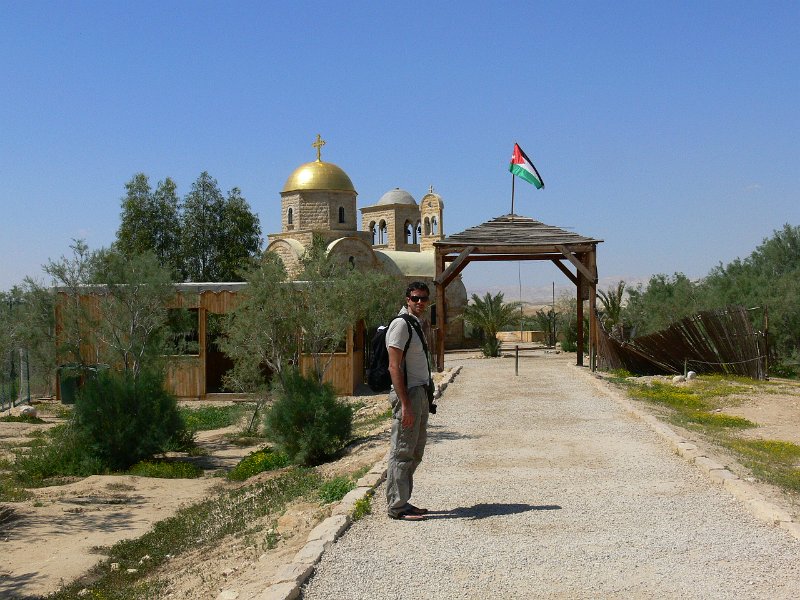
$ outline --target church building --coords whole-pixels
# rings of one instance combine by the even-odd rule
[[[348,174],[336,164],[321,161],[321,147],[326,143],[318,137],[313,145],[317,151],[317,160],[301,165],[290,174],[281,192],[281,232],[269,235],[266,251],[278,254],[292,277],[300,272],[300,258],[311,244],[314,235],[320,236],[327,244],[327,252],[359,269],[377,269],[403,278],[408,282],[417,280],[426,282],[434,293],[435,264],[433,243],[444,237],[443,224],[444,201],[431,187],[418,204],[410,193],[399,188],[390,189],[373,204],[361,208],[361,221],[359,225],[356,202],[357,192]],[[464,323],[458,320],[467,302],[466,290],[460,276],[447,287],[447,347],[460,347],[464,341]],[[431,317],[436,325],[435,305]]]

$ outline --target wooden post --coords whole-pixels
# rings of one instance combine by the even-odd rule
[[[436,298],[436,314],[437,318],[436,335],[436,368],[439,373],[444,370],[444,355],[446,331],[446,323],[445,316],[446,312],[445,297],[445,283],[435,284]],[[436,261],[436,274],[437,278],[445,269],[445,256],[441,254],[437,248],[435,253]]]
[[[584,278],[580,272],[578,272],[576,288],[577,296],[577,348],[576,352],[577,360],[576,362],[577,366],[583,366],[583,353],[584,339],[583,316],[583,292]]]
[[[589,282],[589,302],[590,320],[589,345],[590,367],[592,372],[596,371],[597,352],[598,344],[598,329],[596,305],[597,293],[597,280],[596,255],[594,251],[585,255],[588,269],[594,274],[594,279]]]

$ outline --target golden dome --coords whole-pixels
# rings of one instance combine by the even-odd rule
[[[355,192],[354,186],[348,175],[337,165],[318,160],[301,165],[288,178],[282,191],[283,193],[301,190],[327,190]]]

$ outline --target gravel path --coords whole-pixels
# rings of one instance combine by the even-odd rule
[[[736,500],[681,457],[644,424],[627,416],[606,390],[601,389],[585,370],[572,366],[573,357],[540,354],[520,359],[520,377],[514,377],[514,360],[449,359],[447,366],[465,365],[460,375],[448,388],[431,423],[427,453],[416,477],[414,503],[434,510],[427,521],[414,523],[389,520],[385,513],[384,485],[377,488],[372,514],[356,523],[325,555],[303,591],[303,599],[510,598],[797,598],[800,587],[800,544],[786,532],[757,520]]]

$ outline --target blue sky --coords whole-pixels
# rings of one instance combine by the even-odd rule
[[[72,238],[84,238],[93,250],[114,241],[125,183],[138,171],[148,174],[152,183],[172,176],[182,197],[204,169],[217,179],[224,192],[237,185],[259,216],[264,234],[279,231],[279,192],[291,171],[316,157],[310,145],[319,132],[327,142],[322,157],[347,171],[359,192],[359,207],[375,203],[385,191],[400,186],[419,200],[431,184],[445,201],[444,233],[454,233],[509,212],[511,183],[507,165],[516,140],[533,160],[547,185],[543,191],[521,182],[517,187],[515,212],[601,240],[597,262],[602,281],[647,279],[651,274],[681,272],[700,278],[718,263],[745,256],[782,224],[800,225],[800,2],[578,2],[562,3],[414,2],[385,8],[378,2],[0,2],[0,257],[0,289],[7,289],[27,275],[43,278],[40,265],[67,252]],[[468,291],[517,286],[520,273],[524,288],[567,283],[555,267],[543,263],[471,265],[463,272]]]

